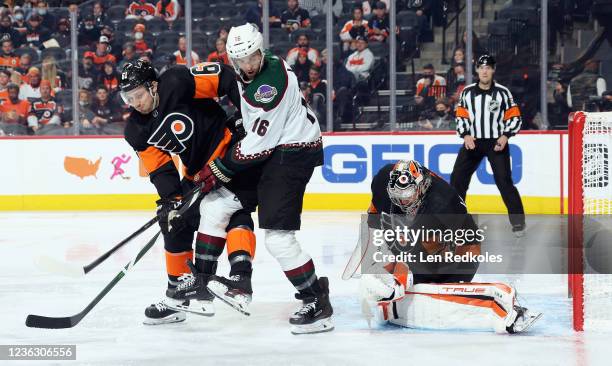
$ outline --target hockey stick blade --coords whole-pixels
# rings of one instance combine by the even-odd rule
[[[156,242],[161,233],[159,230],[154,237],[141,249],[134,259],[132,259],[90,303],[80,312],[72,316],[64,317],[49,317],[29,314],[26,319],[26,326],[34,328],[59,329],[71,328],[75,326],[100,302],[103,297],[107,295],[110,291],[145,254]]]

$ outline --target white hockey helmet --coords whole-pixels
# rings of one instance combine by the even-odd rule
[[[263,55],[264,51],[263,44],[263,37],[255,24],[247,23],[243,25],[231,28],[228,34],[226,45],[226,49],[231,63],[237,74],[241,75],[244,81],[249,82],[245,80],[238,64],[238,60],[247,58],[258,51],[261,53],[262,57],[260,67],[263,65]]]

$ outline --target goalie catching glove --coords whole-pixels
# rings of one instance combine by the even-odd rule
[[[194,183],[199,184],[201,188],[201,192],[205,194],[217,188],[222,184],[226,184],[231,181],[233,173],[225,167],[218,158],[204,165],[204,168],[194,175]]]

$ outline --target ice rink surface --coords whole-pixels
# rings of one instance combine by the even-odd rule
[[[67,316],[79,312],[117,273],[155,232],[152,228],[87,276],[71,278],[45,272],[35,265],[37,255],[46,255],[75,264],[87,264],[145,223],[151,216],[151,212],[127,212],[21,213],[0,213],[0,250],[1,311],[0,344],[77,344],[77,360],[52,363],[48,361],[0,361],[1,365],[49,364],[92,365],[164,365],[418,365],[612,365],[610,353],[612,333],[575,333],[571,328],[570,302],[567,297],[566,275],[533,275],[499,279],[515,285],[523,305],[545,313],[528,334],[514,336],[482,332],[428,331],[377,325],[370,329],[361,314],[357,280],[343,281],[340,277],[357,240],[360,213],[310,212],[304,214],[302,228],[298,235],[304,249],[314,258],[318,276],[329,276],[336,329],[332,332],[313,335],[292,336],[289,331],[288,316],[299,304],[293,297],[294,290],[264,246],[262,233],[257,231],[259,244],[254,264],[253,284],[254,294],[250,317],[244,316],[220,302],[216,302],[217,313],[212,319],[188,314],[186,322],[159,326],[142,325],[144,307],[162,298],[166,286],[162,239],[95,308],[75,328],[55,330],[33,329],[25,327],[26,315]],[[227,258],[223,254],[219,274],[228,274]]]

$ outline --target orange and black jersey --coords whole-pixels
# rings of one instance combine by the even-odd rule
[[[37,98],[31,101],[31,107],[29,115],[35,116],[40,124],[45,125],[49,123],[54,115],[60,116],[63,112],[63,107],[57,103],[52,96],[48,101],[43,101],[42,98]]]
[[[424,197],[422,203],[417,212],[415,219],[409,226],[417,229],[423,227],[427,229],[449,229],[453,230],[460,229],[478,229],[472,217],[467,211],[465,204],[454,188],[443,179],[423,166],[423,173],[431,175],[431,184]],[[368,212],[368,225],[373,228],[381,228],[381,214],[404,215],[401,209],[392,202],[388,195],[387,188],[391,172],[396,164],[386,164],[374,177],[371,184],[372,199]]]
[[[181,187],[178,172],[171,158],[171,154],[179,155],[184,166],[186,175],[191,176],[201,169],[208,161],[223,155],[232,135],[226,127],[227,116],[219,104],[211,98],[226,96],[239,106],[239,97],[235,75],[232,68],[216,63],[201,63],[189,69],[183,66],[176,66],[161,74],[157,90],[159,94],[159,105],[151,114],[144,115],[134,110],[130,114],[125,131],[125,137],[129,144],[136,150],[161,198],[167,198],[181,195]]]

